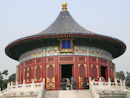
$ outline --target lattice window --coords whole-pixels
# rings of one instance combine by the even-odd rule
[[[79,57],[79,61],[85,61],[85,57]]]
[[[85,74],[85,69],[83,64],[81,64],[79,70],[80,68],[80,77],[84,78]]]
[[[32,75],[32,70],[30,66],[29,71],[29,81],[31,81]]]
[[[60,56],[59,61],[73,61],[73,57],[61,57]]]
[[[54,70],[52,65],[50,65],[48,69],[48,78],[53,78],[54,74]]]
[[[25,62],[25,66],[32,64],[32,60],[29,60]]]
[[[36,59],[36,64],[39,63],[41,63],[41,58],[37,58],[39,59]]]
[[[96,58],[91,58],[92,62],[96,62]]]
[[[101,63],[107,64],[107,60],[103,59],[100,59]]]
[[[48,62],[54,62],[54,57],[48,57]]]
[[[36,79],[39,80],[41,76],[41,70],[39,66],[38,66],[36,70]]]

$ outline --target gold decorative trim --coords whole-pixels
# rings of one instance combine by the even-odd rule
[[[78,64],[78,66],[79,68],[81,64]]]
[[[54,68],[55,68],[55,64],[51,64]]]
[[[97,69],[98,67],[98,65],[94,65],[96,66]]]
[[[46,69],[46,87],[47,89],[55,89],[55,64],[48,64]],[[49,75],[47,74],[48,73],[48,69],[50,65],[52,65],[54,68],[53,70],[54,70],[54,75],[53,78],[51,79],[47,77]],[[51,81],[51,82],[50,81]],[[50,82],[50,83],[49,83]]]
[[[92,69],[94,65],[92,63],[91,67]]]
[[[27,68],[27,71],[29,71],[29,68]]]
[[[40,66],[39,66],[41,70],[42,68],[41,64]]]
[[[96,58],[96,62],[98,63],[98,58]]]
[[[99,72],[98,65],[95,65],[97,69],[97,77],[99,77]]]
[[[82,88],[83,82],[81,77],[79,75],[79,88]]]
[[[29,77],[29,73],[27,73],[27,77]]]
[[[50,65],[47,65],[47,67],[48,69]]]

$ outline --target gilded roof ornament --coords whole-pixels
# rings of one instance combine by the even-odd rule
[[[62,4],[62,11],[67,11],[67,4],[68,3],[64,2]]]

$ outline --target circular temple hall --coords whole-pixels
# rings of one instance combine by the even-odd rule
[[[83,89],[84,76],[85,78],[86,76],[89,81],[89,77],[94,77],[92,78],[96,79],[100,77],[104,77],[105,81],[108,81],[108,78],[111,78],[114,82],[115,76],[115,65],[112,61],[113,59],[118,57],[124,53],[126,49],[126,45],[121,40],[111,37],[99,34],[97,34],[86,29],[81,26],[75,21],[67,10],[67,3],[62,3],[62,10],[59,14],[55,21],[47,28],[41,32],[37,33],[37,34],[18,39],[12,42],[6,47],[5,51],[8,56],[13,59],[19,61],[19,65],[17,66],[16,79],[19,83],[19,84],[23,84],[24,80],[26,85],[27,84],[32,83],[33,78],[34,79],[34,83],[39,83],[43,81],[43,77],[45,80],[45,89],[48,90],[57,90],[61,89],[61,85],[63,77],[64,78],[69,78],[72,76],[75,78],[76,82],[76,89]]]

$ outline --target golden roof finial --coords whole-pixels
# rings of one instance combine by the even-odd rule
[[[68,3],[64,2],[62,4],[62,11],[67,11],[67,4]]]

